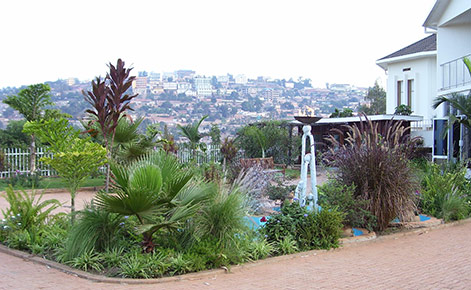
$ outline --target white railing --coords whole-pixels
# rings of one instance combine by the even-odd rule
[[[412,131],[419,131],[428,130],[432,130],[433,124],[432,120],[430,119],[423,119],[425,120],[418,121],[414,121],[410,123],[410,128],[411,126]]]
[[[0,178],[8,178],[16,175],[17,174],[24,174],[30,172],[30,149],[8,148],[6,149],[0,149],[0,152],[3,152],[3,163],[5,168],[0,173]],[[207,145],[207,149],[205,151],[197,150],[195,153],[195,161],[199,164],[211,162],[220,162],[222,156],[220,152],[220,145]],[[36,168],[40,176],[57,176],[57,172],[43,162],[39,161],[41,157],[50,157],[54,155],[47,152],[47,148],[37,148],[36,159]],[[180,162],[188,162],[193,160],[193,154],[190,149],[186,148],[183,146],[180,147],[177,152],[177,156]],[[105,171],[101,170],[99,171],[103,172]]]
[[[466,57],[471,60],[471,54],[466,56],[465,56],[451,61],[440,65],[441,68],[442,80],[441,90],[446,90],[463,86],[471,83],[471,76],[463,60]]]
[[[3,152],[3,161],[4,167],[3,171],[0,171],[0,178],[8,178],[17,174],[22,174],[30,172],[30,149],[11,148],[7,148],[0,151]],[[50,157],[53,155],[47,152],[46,148],[36,148],[36,164],[37,172],[42,176],[53,176],[57,174],[51,167],[40,161],[40,157]]]
[[[199,164],[211,162],[219,162],[222,157],[220,150],[220,145],[207,145],[205,150],[203,151],[199,149],[194,152],[183,144],[179,144],[177,155],[179,161],[184,163],[192,161],[193,159]]]

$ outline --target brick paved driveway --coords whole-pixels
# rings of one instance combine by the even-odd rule
[[[317,289],[471,289],[471,222],[460,225],[431,231],[427,233],[410,235],[364,243],[354,246],[308,256],[302,256],[274,263],[264,263],[241,269],[229,274],[220,274],[193,280],[147,285],[127,285],[96,283],[69,275],[47,267],[4,254],[0,252],[0,289]]]

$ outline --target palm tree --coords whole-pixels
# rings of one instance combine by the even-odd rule
[[[157,130],[145,135],[138,132],[138,128],[144,119],[140,118],[134,121],[129,120],[123,116],[118,122],[115,133],[114,144],[114,148],[113,150],[114,154],[113,158],[117,161],[129,162],[138,159],[138,158],[147,154],[152,151],[159,141],[154,140],[159,132]]]
[[[262,158],[265,158],[265,152],[267,145],[267,139],[263,131],[259,128],[255,126],[250,126],[245,130],[244,134],[254,139],[259,145],[261,149]]]
[[[101,193],[97,194],[95,202],[97,206],[109,212],[125,215],[135,215],[139,221],[138,233],[143,234],[143,247],[146,252],[150,252],[154,250],[153,235],[161,229],[165,228],[170,230],[177,229],[179,225],[197,212],[201,203],[207,198],[208,186],[194,181],[194,171],[181,166],[176,157],[163,151],[158,151],[145,156],[126,166],[115,164],[111,165],[112,173],[113,194]]]
[[[205,115],[197,122],[192,123],[194,124],[188,124],[184,126],[178,125],[177,126],[180,130],[183,136],[187,138],[189,140],[190,148],[192,153],[192,157],[195,158],[196,151],[200,146],[201,148],[200,141],[201,139],[206,136],[206,135],[199,132],[199,128],[201,124],[208,116],[209,115]]]

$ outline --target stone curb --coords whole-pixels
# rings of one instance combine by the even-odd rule
[[[62,193],[68,193],[68,190],[64,188],[51,188],[49,189],[36,189],[33,191],[35,191],[40,194],[41,193],[47,194]],[[103,186],[97,186],[95,187],[85,187],[79,188],[77,192],[95,192],[105,187]],[[28,189],[24,191],[30,194],[33,190],[29,189]],[[7,192],[5,191],[0,191],[0,195],[4,194]]]
[[[198,280],[207,277],[220,275],[239,271],[251,268],[255,266],[274,263],[300,257],[316,256],[336,249],[328,250],[314,250],[287,255],[267,258],[268,259],[260,260],[240,265],[231,266],[229,271],[224,269],[215,269],[181,275],[180,276],[145,279],[115,278],[93,274],[83,271],[34,255],[0,245],[0,252],[14,256],[24,260],[44,265],[74,276],[95,282],[121,284],[155,284],[182,281],[185,280]],[[373,232],[364,237],[354,237],[341,240],[341,248],[351,247],[357,245],[362,245],[369,242],[375,242],[385,240],[397,239],[401,237],[413,235],[423,234],[429,231],[441,229],[464,224],[471,223],[471,218],[466,219],[445,224],[435,225],[430,227],[417,229],[381,236],[377,236]]]

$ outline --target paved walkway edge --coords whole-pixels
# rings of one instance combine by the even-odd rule
[[[152,284],[172,282],[187,280],[196,280],[208,277],[224,274],[228,271],[224,269],[216,269],[193,273],[186,274],[178,276],[147,279],[114,278],[93,274],[70,267],[32,254],[9,248],[0,244],[0,252],[49,267],[77,277],[96,282],[123,284]],[[471,223],[471,218],[467,219],[439,225],[381,236],[377,236],[373,233],[364,238],[355,238],[343,239],[341,242],[341,247],[349,247],[366,243],[367,242],[375,242],[384,240],[397,239],[401,237],[426,233],[430,231],[464,224]],[[289,255],[279,256],[240,265],[231,266],[229,272],[232,272],[253,267],[259,265],[266,264],[270,264],[299,257],[315,256],[319,254],[328,252],[330,250],[311,250],[313,251],[302,252]]]

